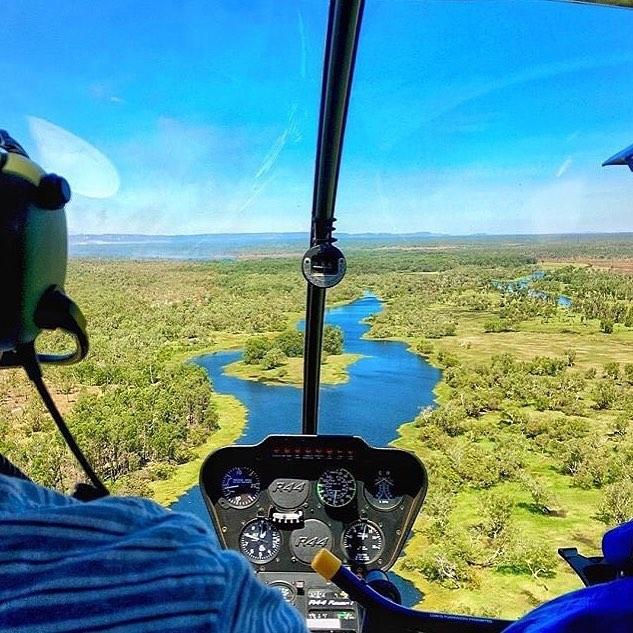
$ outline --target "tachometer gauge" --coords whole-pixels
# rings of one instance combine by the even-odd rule
[[[353,523],[344,531],[342,539],[342,545],[349,561],[358,564],[370,564],[377,560],[383,552],[384,544],[384,535],[378,526],[368,521],[360,520]]]
[[[343,468],[324,471],[319,478],[316,486],[318,497],[323,504],[328,506],[337,508],[342,507],[348,504],[354,499],[356,492],[356,481],[350,472]]]
[[[397,494],[395,481],[390,470],[379,470],[375,477],[366,483],[365,490],[365,496],[368,502],[375,508],[379,510],[388,511],[397,507],[402,500],[402,496]]]
[[[222,495],[228,504],[236,508],[245,508],[250,506],[257,501],[261,488],[260,480],[255,470],[249,467],[236,466],[229,469],[224,475],[221,482],[221,489]]]
[[[245,525],[239,537],[239,544],[240,550],[248,559],[254,563],[261,564],[272,561],[278,555],[281,545],[281,535],[279,530],[271,522],[264,518],[256,518]]]

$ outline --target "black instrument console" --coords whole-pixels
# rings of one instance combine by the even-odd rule
[[[310,569],[310,563],[317,552],[325,547],[342,559],[354,572],[363,577],[373,569],[388,570],[398,557],[426,494],[427,476],[423,465],[413,454],[397,449],[379,449],[368,446],[359,436],[269,436],[256,446],[229,446],[212,453],[203,464],[200,475],[200,487],[221,545],[239,551],[252,563],[261,580],[276,588],[305,615],[309,629],[321,631],[359,631],[359,616],[356,604],[336,587],[324,581]]]

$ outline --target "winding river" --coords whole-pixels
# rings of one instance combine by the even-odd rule
[[[383,310],[381,302],[374,295],[367,295],[354,302],[327,310],[326,323],[342,327],[345,335],[345,351],[363,356],[348,368],[349,380],[343,384],[322,386],[319,433],[360,435],[373,446],[385,446],[397,437],[397,430],[400,425],[413,419],[421,409],[433,403],[433,389],[441,377],[440,371],[430,365],[421,357],[408,351],[404,343],[363,338],[370,328],[364,319]],[[200,357],[195,361],[205,369],[213,382],[216,392],[233,394],[244,404],[248,412],[247,425],[238,443],[245,444],[257,443],[270,433],[301,433],[301,390],[295,386],[270,384],[242,379],[224,374],[224,367],[240,358],[242,351],[226,351]],[[172,505],[172,509],[194,513],[205,521],[209,518],[197,485]],[[420,595],[412,586],[401,579],[397,579],[406,604],[413,604],[419,601]]]

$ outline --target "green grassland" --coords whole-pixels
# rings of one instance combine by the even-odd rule
[[[576,363],[579,369],[599,367],[610,360],[629,362],[633,359],[633,337],[630,332],[622,332],[612,338],[595,331],[595,325],[587,325],[588,334],[561,332],[569,326],[568,319],[562,316],[544,327],[535,322],[524,325],[519,332],[482,334],[483,323],[488,315],[453,312],[460,324],[455,336],[444,338],[436,344],[437,350],[431,357],[432,363],[442,349],[468,364],[506,352],[526,361],[537,356],[561,356],[566,349],[573,348],[578,351]],[[531,496],[516,481],[500,482],[497,487],[508,495],[514,503],[513,520],[516,527],[525,535],[548,544],[553,552],[559,547],[576,546],[586,555],[597,555],[605,525],[594,518],[601,498],[598,489],[583,489],[571,485],[570,478],[557,472],[548,456],[534,452],[523,466],[525,470],[542,478],[565,512],[565,516],[547,516],[530,510]],[[529,576],[480,569],[476,586],[448,589],[426,580],[424,576],[399,564],[396,568],[399,573],[413,582],[424,595],[424,608],[443,611],[458,609],[467,612],[492,614],[515,618],[538,604],[562,593],[582,587],[579,578],[560,560],[553,578],[536,579]],[[476,526],[478,519],[477,500],[482,490],[471,489],[459,492],[451,518],[454,525]],[[414,424],[405,424],[399,430],[401,437],[393,445],[411,450],[424,459],[430,452],[418,438]],[[423,529],[427,519],[423,511],[415,527],[414,533],[405,550],[405,557],[414,558],[420,555],[428,545]],[[591,412],[591,421],[606,434],[614,413]],[[447,386],[442,382],[436,390],[440,407],[446,400]],[[479,420],[498,421],[498,413],[486,413]],[[431,489],[435,483],[432,470],[429,474]]]
[[[558,307],[545,318],[538,316],[521,321],[511,332],[485,332],[485,324],[498,314],[498,295],[492,292],[488,298],[493,309],[466,310],[456,303],[430,301],[423,307],[427,322],[448,317],[457,324],[453,334],[432,340],[424,339],[425,354],[432,363],[446,370],[447,366],[476,367],[506,353],[519,362],[528,363],[539,357],[561,358],[570,350],[574,350],[573,366],[564,371],[575,376],[597,375],[586,382],[578,394],[578,410],[571,414],[523,403],[513,405],[533,422],[540,420],[544,426],[556,425],[564,418],[586,420],[593,434],[588,444],[597,438],[608,448],[610,456],[630,449],[631,432],[627,429],[623,440],[614,434],[614,422],[618,416],[624,417],[627,425],[632,416],[630,405],[630,386],[622,387],[621,401],[606,409],[596,409],[592,394],[597,383],[604,381],[604,367],[607,363],[628,364],[633,363],[633,330],[617,323],[612,334],[602,333],[598,319],[585,319],[569,309]],[[479,547],[491,547],[489,540],[480,536],[481,499],[490,489],[505,497],[511,509],[508,525],[516,539],[530,540],[554,555],[558,547],[577,546],[586,555],[598,554],[601,537],[607,526],[596,517],[603,500],[605,482],[588,484],[563,472],[551,451],[530,442],[522,453],[519,472],[486,485],[468,484],[460,486],[452,501],[445,537],[448,541],[457,533]],[[414,534],[396,568],[401,575],[411,580],[422,593],[425,609],[516,617],[556,595],[581,587],[580,581],[562,561],[553,560],[545,574],[516,573],[483,563],[475,554],[468,573],[455,580],[450,564],[451,548],[447,542],[437,545],[438,538],[430,538],[436,518],[423,512],[414,526]],[[445,475],[437,470],[446,467],[437,457],[456,449],[458,437],[443,438],[448,446],[438,450],[431,448],[421,429],[426,423],[422,415],[416,422],[403,425],[395,445],[413,451],[429,464],[430,492],[438,484],[445,485]],[[506,426],[500,422],[504,409],[512,408],[513,402],[505,401],[473,416],[463,416],[464,434],[471,442],[494,454],[497,433]],[[555,501],[557,510],[547,514],[534,509],[533,497],[520,480],[523,472],[535,477]],[[459,401],[459,390],[442,381],[435,390],[440,410]],[[386,317],[397,324],[403,316],[397,301],[388,301]],[[411,335],[396,337],[406,340],[414,351],[420,338]],[[444,564],[442,581],[433,576],[438,570],[429,563]],[[616,487],[626,474],[621,473],[610,480]],[[434,546],[437,558],[429,562],[428,551]],[[447,559],[440,561],[444,545]],[[472,553],[466,548],[463,553],[465,557]]]

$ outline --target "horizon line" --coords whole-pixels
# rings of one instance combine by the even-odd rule
[[[460,237],[521,237],[595,235],[633,235],[633,229],[622,231],[582,231],[530,233],[523,232],[519,233],[497,233],[485,232],[463,233],[438,233],[426,231],[408,232],[384,232],[376,231],[354,232],[337,232],[338,236],[381,236],[410,237],[423,236],[435,238]],[[163,238],[243,236],[275,236],[279,235],[303,237],[311,235],[309,231],[270,231],[268,232],[229,232],[207,233],[140,233],[134,232],[120,233],[116,232],[94,233],[68,233],[69,238],[82,237],[103,237],[107,236],[128,237]]]

